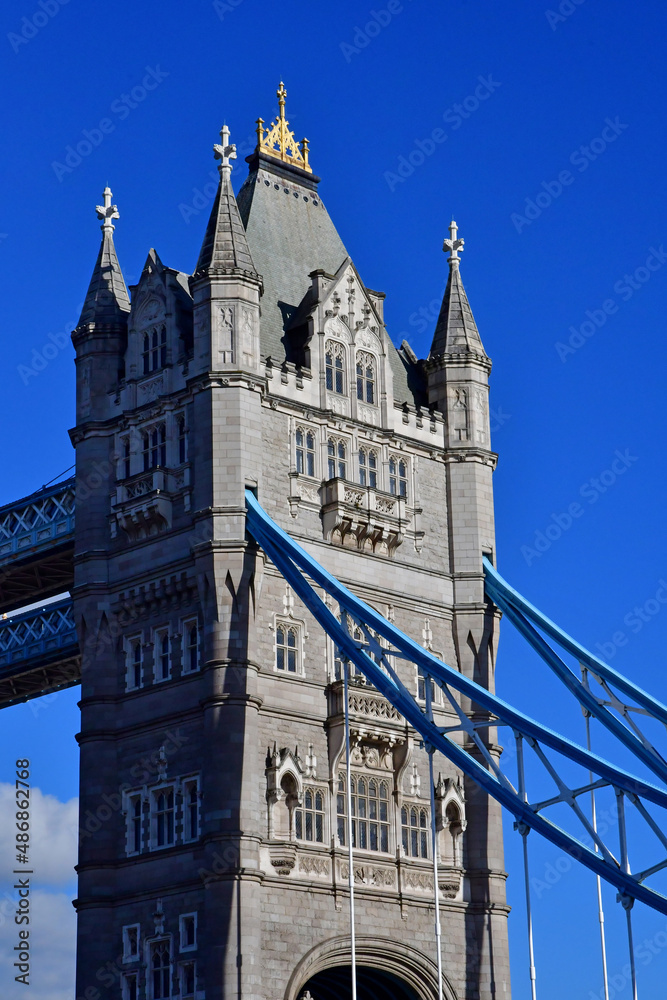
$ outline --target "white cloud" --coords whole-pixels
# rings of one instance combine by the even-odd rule
[[[31,956],[30,983],[28,987],[14,980],[19,971],[14,968],[15,955],[14,948],[19,942],[18,929],[13,920],[13,907],[9,915],[6,907],[0,908],[0,978],[3,1000],[24,1000],[29,996],[30,1000],[72,1000],[75,992],[76,915],[69,895],[62,893],[51,893],[36,889],[31,894],[30,950]]]
[[[52,795],[42,793],[38,787],[30,788],[30,823],[29,868],[33,870],[32,885],[41,887],[45,885],[64,886],[73,881],[75,875],[73,870],[77,856],[78,799],[74,798],[64,803]],[[0,844],[4,871],[22,867],[19,863],[15,864],[16,812],[16,791],[14,786],[7,783],[0,783]]]

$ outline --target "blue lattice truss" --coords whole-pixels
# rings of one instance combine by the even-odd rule
[[[636,899],[667,914],[667,897],[647,882],[667,868],[666,814],[654,812],[667,808],[667,793],[663,788],[617,767],[525,715],[454,669],[417,644],[343,586],[270,519],[251,492],[246,491],[247,528],[341,652],[386,697],[424,739],[427,749],[437,750],[511,812],[522,831],[534,830],[616,887],[626,908]],[[587,713],[596,718],[663,782],[667,776],[667,764],[637,724],[636,715],[645,715],[663,724],[667,723],[667,708],[593,656],[508,586],[485,558],[487,594],[510,619],[578,699]],[[426,712],[398,677],[395,660],[409,660],[442,690],[448,712],[456,717],[455,725],[438,726],[428,705]],[[598,832],[581,803],[592,791],[611,788],[617,797],[619,821],[617,846]],[[630,871],[625,814],[629,804],[655,837],[656,857],[637,874]],[[496,727],[508,727],[517,741],[519,780],[516,788],[487,744]],[[531,801],[524,783],[524,755],[530,751],[548,779],[548,794]],[[581,680],[554,651],[534,626],[539,627],[583,664]],[[558,825],[544,813],[565,805],[574,833]],[[562,775],[574,765],[584,773],[575,786]],[[320,597],[313,584],[338,603],[340,617]],[[476,708],[470,717],[461,707],[461,696]],[[356,628],[362,629],[363,643],[351,637]],[[595,845],[588,848],[581,837]]]
[[[78,643],[72,611],[72,603],[69,597],[42,608],[31,610],[0,620],[0,706],[6,706],[80,683],[80,660]]]

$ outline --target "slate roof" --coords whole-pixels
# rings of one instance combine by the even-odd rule
[[[202,273],[221,273],[235,269],[257,273],[249,247],[244,227],[228,174],[223,172],[202,245],[195,273],[196,276]]]
[[[435,331],[429,357],[433,358],[445,354],[470,353],[481,355],[485,354],[478,330],[460,275],[459,264],[455,263],[450,268],[450,273]]]
[[[286,356],[285,332],[311,287],[310,272],[319,269],[334,275],[349,255],[317,191],[318,178],[294,167],[288,166],[260,153],[248,157],[250,172],[238,195],[238,206],[254,261],[263,279],[264,291],[261,301],[261,352],[280,364]],[[388,353],[394,378],[394,394],[397,402],[414,402],[414,394],[408,386],[406,365],[392,344]]]
[[[78,325],[94,324],[98,327],[106,327],[123,328],[126,324],[130,306],[129,296],[116,253],[111,229],[105,228],[100,249],[82,309]]]

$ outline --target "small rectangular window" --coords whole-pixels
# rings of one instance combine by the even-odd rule
[[[305,430],[299,427],[296,431],[295,438],[295,455],[296,469],[299,474],[315,477],[315,434],[310,430]]]
[[[187,430],[184,416],[181,415],[178,419],[177,428],[178,426],[178,450],[179,454],[178,458],[179,464],[185,463],[187,459]]]
[[[140,934],[140,924],[125,925],[122,930],[123,956],[123,962],[137,961],[140,956],[139,952]]]
[[[190,913],[188,914],[181,914],[179,918],[179,922],[180,952],[197,949],[197,913]]]
[[[139,988],[138,973],[125,973],[121,975],[121,992],[122,1000],[139,1000]]]
[[[181,1000],[193,1000],[196,990],[196,962],[191,961],[180,964],[179,969],[179,982],[180,996]]]

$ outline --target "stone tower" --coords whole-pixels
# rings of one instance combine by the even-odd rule
[[[81,789],[77,985],[78,1000],[223,1000],[327,1000],[351,995],[341,662],[337,651],[246,531],[244,492],[249,486],[271,516],[353,591],[451,665],[491,687],[497,623],[483,596],[482,554],[494,549],[487,359],[460,280],[455,226],[448,241],[450,276],[429,359],[420,362],[406,343],[395,350],[383,322],[384,294],[365,287],[320,198],[305,141],[296,144],[285,117],[285,92],[281,83],[279,117],[268,129],[258,120],[258,141],[237,199],[230,183],[235,150],[224,127],[214,153],[220,161],[219,189],[193,275],[170,269],[152,249],[130,300],[114,248],[111,191],[105,190],[101,247],[74,341],[77,367],[77,503],[74,605],[82,656]],[[349,695],[359,998],[437,998],[427,756],[407,724],[362,677],[353,677]],[[498,810],[442,758],[436,791],[445,986],[447,1000],[496,1000],[510,995],[501,824]],[[424,700],[424,684],[411,665],[403,665],[404,681]],[[435,711],[445,725],[451,718],[436,697]]]

